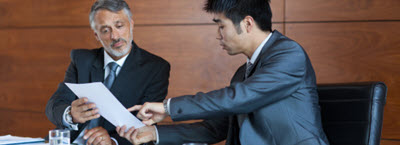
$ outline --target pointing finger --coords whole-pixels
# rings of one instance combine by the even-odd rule
[[[142,105],[136,105],[130,108],[128,108],[128,112],[129,111],[133,112],[131,111],[137,111],[141,109],[142,107]]]

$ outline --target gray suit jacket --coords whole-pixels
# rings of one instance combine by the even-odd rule
[[[245,65],[241,66],[232,78],[231,85],[225,88],[205,93],[200,92],[195,95],[191,95],[183,96],[171,99],[170,106],[170,110],[171,118],[175,121],[198,119],[207,119],[202,122],[191,124],[185,124],[174,126],[159,126],[160,144],[180,144],[183,142],[198,142],[215,143],[226,138],[226,144],[231,145],[322,145],[329,144],[325,135],[322,129],[315,74],[307,54],[299,44],[283,35],[277,31],[274,31],[270,39],[264,46],[252,68],[248,78],[244,80],[245,70]],[[236,116],[240,114],[248,114],[240,129],[238,125]]]
[[[132,45],[132,49],[113,84],[110,90],[123,105],[128,108],[134,105],[141,104],[145,102],[160,102],[165,99],[167,94],[170,66],[167,61],[140,48],[134,43]],[[64,82],[77,83],[102,82],[104,81],[104,57],[103,48],[90,50],[84,49],[73,50],[71,53],[71,62],[66,72]],[[58,128],[65,128],[62,122],[63,116],[62,116],[67,106],[70,106],[72,101],[73,101],[77,98],[67,86],[61,82],[57,90],[49,100],[46,107],[46,114],[49,120]],[[120,145],[130,144],[126,139],[122,138],[117,134],[113,125],[103,118],[101,118],[99,124],[108,131],[110,135],[116,139]],[[71,131],[71,141],[72,143],[82,130],[91,121],[88,121],[83,124],[79,124],[79,131]]]

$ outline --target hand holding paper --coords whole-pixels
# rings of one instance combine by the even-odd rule
[[[88,101],[94,103],[98,109],[100,115],[102,116],[115,126],[121,126],[126,125],[128,129],[132,127],[139,128],[145,126],[144,124],[129,112],[101,82],[96,82],[92,83],[80,84],[64,83],[80,98],[87,97]]]
[[[155,103],[151,102],[153,103],[146,103],[143,105],[136,105],[128,109],[130,111],[139,111],[137,115],[137,117],[143,120],[142,122],[147,125],[151,125],[160,122],[165,119],[168,115],[167,115],[163,105],[163,103]]]

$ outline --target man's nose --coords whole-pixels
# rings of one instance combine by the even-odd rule
[[[217,31],[217,35],[216,39],[218,40],[222,40],[223,37],[222,36],[220,30]]]
[[[111,39],[113,39],[114,40],[119,39],[119,33],[116,31],[112,30],[111,35]]]

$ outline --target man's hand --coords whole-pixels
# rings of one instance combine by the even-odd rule
[[[99,115],[98,112],[99,110],[95,108],[97,106],[93,103],[88,103],[88,99],[86,98],[79,98],[81,99],[74,100],[71,105],[71,111],[72,121],[75,123],[84,123],[89,120],[95,119],[100,117],[100,113]]]
[[[85,130],[84,139],[87,140],[87,145],[115,145],[115,142],[111,140],[111,139],[108,133],[104,128],[100,127],[95,127],[97,128],[88,129],[90,130]]]
[[[135,111],[139,110],[137,117],[143,120],[142,122],[147,125],[152,125],[152,124],[160,122],[166,118],[167,116],[166,112],[164,108],[163,103],[146,103],[143,105],[136,105],[130,108],[127,109],[130,111]]]
[[[126,126],[121,127],[117,126],[116,130],[120,136],[125,138],[132,143],[132,144],[137,145],[145,143],[152,141],[156,141],[157,140],[155,127],[153,126],[145,126],[138,129],[133,128],[135,127],[130,128],[127,132],[125,132],[126,128]]]

